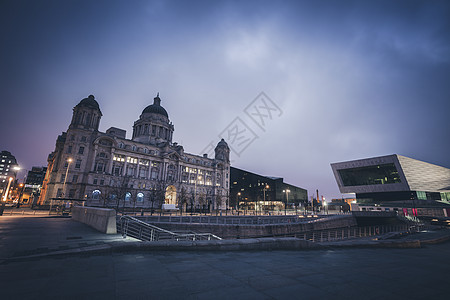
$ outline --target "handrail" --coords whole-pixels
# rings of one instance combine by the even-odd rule
[[[221,240],[221,238],[211,233],[178,233],[167,230],[142,221],[136,218],[129,216],[125,215],[120,217],[120,230],[123,237],[130,236],[143,240],[153,241],[161,239],[161,234],[165,234],[170,238],[177,241],[182,240],[198,240],[205,239],[209,240],[214,239]],[[135,228],[130,228],[130,224],[132,225],[136,225]],[[145,230],[148,230],[147,235]]]

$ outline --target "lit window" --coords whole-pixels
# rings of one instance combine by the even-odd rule
[[[131,193],[129,192],[128,191],[125,195],[125,196],[124,200],[127,201],[129,201],[131,198]]]
[[[138,160],[137,158],[131,157],[127,157],[127,161],[128,163],[137,164]]]
[[[95,200],[99,200],[101,194],[100,190],[94,190],[92,193],[92,199]]]
[[[115,161],[124,162],[125,160],[125,156],[123,155],[119,155],[115,154],[113,157],[114,162]]]
[[[137,194],[137,202],[143,202],[144,198],[144,194],[140,192],[140,193]]]

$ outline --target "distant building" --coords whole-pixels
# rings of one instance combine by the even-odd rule
[[[271,177],[260,175],[247,171],[233,167],[230,168],[231,175],[230,202],[230,207],[261,211],[270,210],[283,210],[287,202],[289,207],[295,206],[297,207],[306,205],[308,200],[307,190],[293,185],[288,184],[283,182],[283,178]]]
[[[91,94],[73,108],[73,115],[68,130],[57,138],[55,150],[48,156],[48,167],[38,204],[49,204],[52,200],[85,201],[86,205],[95,206],[177,209],[184,207],[202,209],[225,208],[229,189],[230,163],[229,159],[230,149],[223,139],[216,145],[214,158],[185,153],[182,146],[172,141],[174,126],[170,121],[166,110],[162,107],[159,94],[152,104],[143,109],[142,113],[134,123],[132,139],[126,139],[126,131],[113,126],[104,132],[98,132],[100,120],[102,116],[98,102]]]
[[[37,204],[37,200],[38,200],[45,176],[47,167],[32,167],[31,171],[28,171],[21,201],[22,201],[22,204],[28,204],[33,205]]]
[[[356,193],[356,201],[361,204],[404,203],[410,203],[416,205],[426,205],[440,203],[446,204],[450,203],[450,169],[428,163],[403,156],[394,154],[386,156],[370,158],[330,164],[341,193]]]
[[[12,180],[15,180],[17,173],[17,171],[13,168],[18,166],[16,159],[10,152],[6,151],[2,151],[0,154],[0,185],[3,189],[3,186],[7,184],[9,176],[15,178]]]
[[[42,186],[44,178],[46,173],[47,167],[32,167],[32,170],[28,171],[27,176],[25,183],[27,185],[31,185]]]

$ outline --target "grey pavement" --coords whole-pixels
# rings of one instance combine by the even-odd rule
[[[447,279],[450,269],[448,258],[450,254],[450,242],[413,249],[380,249],[364,248],[307,250],[299,251],[150,251],[87,253],[77,255],[45,256],[24,260],[3,260],[0,264],[0,298],[5,299],[108,299],[310,299],[426,299],[448,299]],[[94,245],[125,243],[120,235],[104,235],[84,225],[67,218],[38,218],[0,217],[0,253],[3,258],[64,248],[73,249]]]

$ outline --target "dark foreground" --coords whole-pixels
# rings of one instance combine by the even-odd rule
[[[34,218],[4,217],[0,220],[0,299],[234,299],[445,299],[449,298],[448,277],[450,273],[450,242],[412,249],[366,248],[353,248],[322,250],[278,251],[179,251],[123,252],[107,251],[101,254],[84,253],[59,256],[48,256],[44,254],[66,249],[74,251],[87,246],[100,247],[116,243],[136,243],[131,239],[124,239],[119,235],[104,235],[82,224],[69,219],[55,218]],[[26,259],[22,257],[41,253],[45,255]]]
[[[357,249],[302,251],[242,252],[165,252],[111,254],[54,258],[44,258],[28,261],[3,263],[0,268],[2,299],[41,299],[45,298],[62,299],[104,299],[108,298],[151,299],[329,299],[448,299],[448,283],[450,248],[450,242],[417,249]]]

